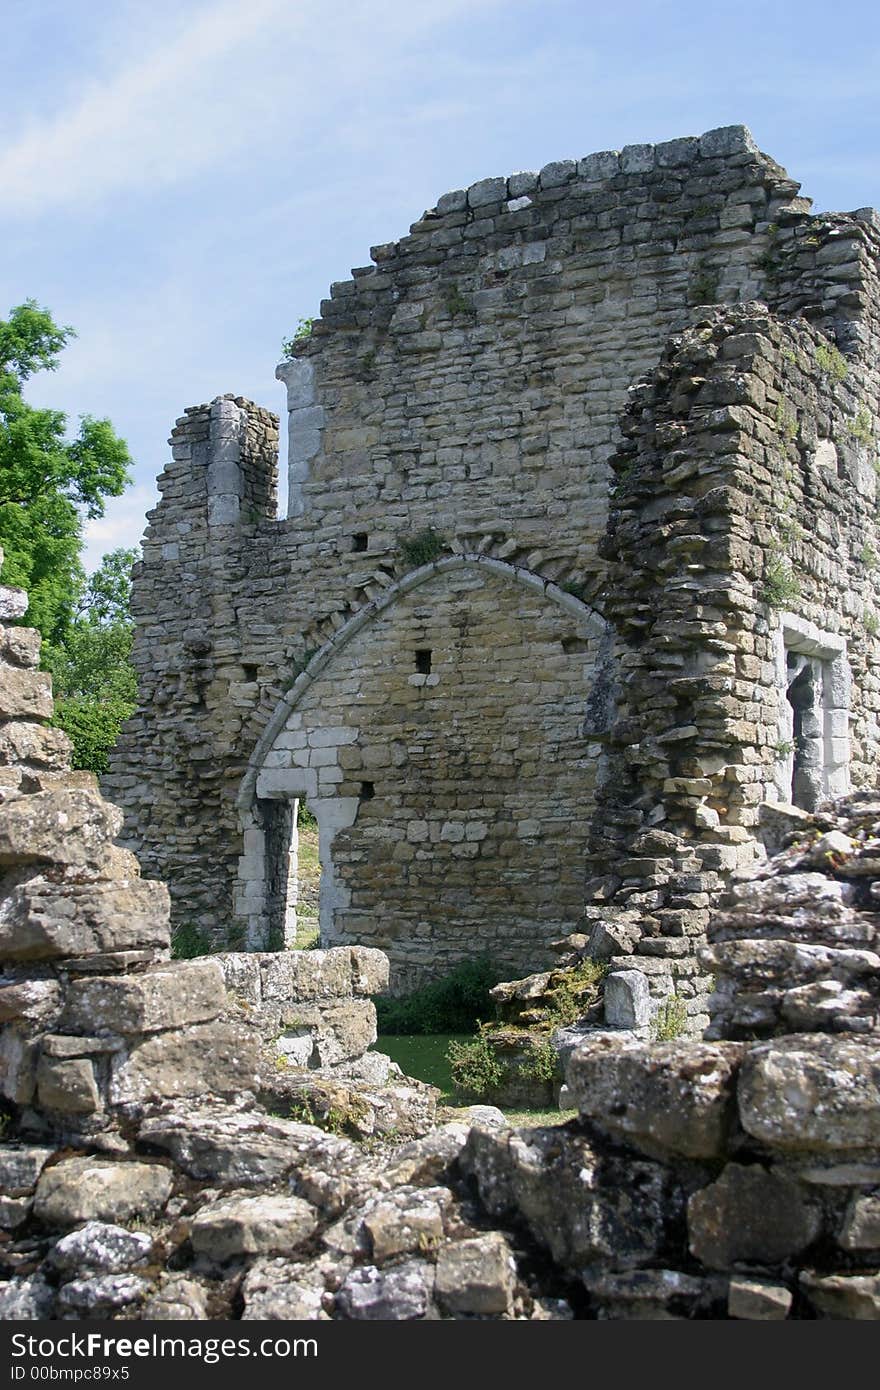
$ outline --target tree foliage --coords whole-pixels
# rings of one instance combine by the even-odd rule
[[[23,397],[24,383],[37,371],[57,369],[59,352],[74,335],[72,328],[56,326],[48,311],[31,299],[11,310],[8,320],[0,320],[0,544],[5,552],[2,581],[29,591],[28,624],[38,627],[47,641],[58,644],[72,623],[86,582],[80,561],[83,519],[102,516],[106,497],[120,495],[129,480],[126,466],[131,462],[127,447],[108,420],[83,415],[75,439],[67,439],[67,416],[61,411],[31,406]]]
[[[105,556],[99,569],[88,580],[75,614],[59,644],[46,644],[43,653],[44,666],[52,672],[55,697],[55,723],[67,732],[73,743],[73,765],[100,774],[106,770],[109,752],[117,740],[121,724],[133,712],[136,698],[136,678],[130,660],[133,626],[130,614],[131,571],[138,552],[121,548]]]

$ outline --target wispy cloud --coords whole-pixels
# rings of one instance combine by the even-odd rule
[[[395,62],[401,50],[454,16],[495,8],[502,0],[436,0],[432,5],[408,5],[396,0],[379,7],[356,0],[329,6],[321,0],[225,0],[199,8],[183,23],[169,14],[163,36],[151,25],[148,53],[122,55],[116,75],[92,79],[64,108],[18,132],[10,131],[0,155],[0,185],[5,215],[37,215],[53,208],[100,204],[115,195],[137,190],[148,193],[236,159],[256,136],[264,147],[267,130],[320,132],[326,112],[341,100],[347,82],[374,81],[377,67]],[[372,49],[371,63],[364,69],[364,48]],[[131,41],[142,31],[135,25]]]

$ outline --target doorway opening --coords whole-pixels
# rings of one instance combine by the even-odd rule
[[[319,896],[321,872],[318,824],[315,816],[303,798],[273,799],[261,801],[266,848],[266,907],[272,941],[278,948],[297,949],[313,949],[319,945]]]

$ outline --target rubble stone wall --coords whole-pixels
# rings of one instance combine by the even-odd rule
[[[290,438],[288,518],[273,519],[275,417],[239,398],[219,398],[180,420],[135,585],[140,708],[124,733],[107,786],[127,811],[127,834],[149,870],[169,879],[176,920],[196,922],[221,943],[261,950],[291,934],[290,851],[297,798],[313,797],[322,827],[324,943],[365,940],[388,947],[396,987],[474,948],[477,919],[515,969],[541,967],[549,935],[574,925],[581,872],[598,953],[617,961],[638,951],[656,994],[682,993],[695,1031],[706,1021],[706,981],[694,954],[719,877],[756,854],[758,804],[793,781],[793,720],[827,722],[798,775],[834,795],[876,773],[877,648],[870,575],[877,554],[871,457],[878,412],[878,222],[870,210],[813,217],[795,182],[737,126],[694,138],[594,155],[446,194],[401,241],[373,248],[373,264],[333,287],[317,322],[277,373],[287,386]],[[795,716],[784,695],[787,648],[809,662],[811,706]],[[499,578],[503,565],[534,587],[528,603]],[[583,605],[562,619],[557,589]],[[512,723],[508,747],[492,722]],[[538,811],[523,815],[530,787]]]

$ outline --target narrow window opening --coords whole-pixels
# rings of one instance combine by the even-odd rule
[[[431,649],[417,649],[415,652],[415,660],[416,672],[420,674],[427,675],[431,673],[432,665],[432,653]]]
[[[361,532],[353,534],[352,541],[352,550],[355,552],[366,552],[368,548],[368,533]]]
[[[371,781],[364,781],[361,783],[360,800],[365,801],[373,799],[375,795],[375,784]]]
[[[251,664],[243,664],[242,670],[245,682],[253,682],[257,680],[258,672],[258,666]]]

